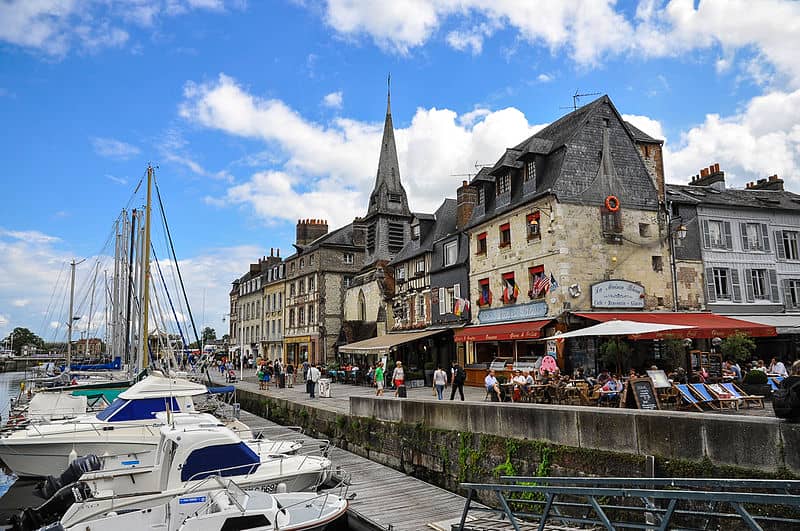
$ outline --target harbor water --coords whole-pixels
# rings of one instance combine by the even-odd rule
[[[5,372],[0,374],[0,416],[4,425],[8,417],[9,408],[11,399],[18,397],[20,390],[20,383],[25,379],[25,372]]]

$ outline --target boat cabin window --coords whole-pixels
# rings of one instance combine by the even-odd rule
[[[197,449],[191,452],[181,470],[181,481],[197,480],[204,479],[213,475],[228,476],[243,475],[253,473],[258,467],[261,459],[243,441],[235,444],[216,445]]]
[[[271,526],[271,523],[265,515],[261,514],[249,515],[228,518],[222,526],[220,531],[240,531],[257,528]]]
[[[102,421],[117,422],[123,422],[137,420],[151,420],[156,418],[156,413],[166,411],[167,405],[171,402],[171,411],[177,411],[181,410],[175,397],[165,398],[150,398],[129,400],[117,397],[107,408],[96,414],[96,418]]]

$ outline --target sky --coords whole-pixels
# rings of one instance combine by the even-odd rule
[[[325,219],[333,229],[364,213],[375,176],[387,97],[387,78],[391,74],[391,104],[402,179],[413,211],[431,212],[482,164],[492,164],[508,148],[573,109],[573,94],[608,94],[625,118],[650,135],[664,140],[666,181],[680,184],[712,163],[719,163],[729,186],[744,188],[745,183],[778,173],[791,191],[800,191],[800,2],[776,0],[670,1],[559,0],[0,0],[0,150],[4,206],[0,210],[0,338],[17,326],[27,327],[47,340],[65,340],[67,262],[88,259],[77,267],[78,293],[108,266],[108,235],[121,208],[143,205],[142,188],[134,192],[149,163],[154,167],[196,324],[226,331],[230,283],[273,247],[291,255],[295,224],[299,218]],[[76,294],[84,322],[88,296]],[[578,105],[599,96],[578,97]]]

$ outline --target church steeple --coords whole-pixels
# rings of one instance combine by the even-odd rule
[[[378,165],[374,189],[371,193],[367,217],[380,213],[385,214],[410,215],[406,193],[401,183],[391,111],[390,75],[388,79],[387,106],[384,128]]]

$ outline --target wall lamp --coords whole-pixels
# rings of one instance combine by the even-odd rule
[[[535,207],[536,211],[544,211],[549,214],[550,222],[552,223],[554,219],[554,214],[551,207],[544,206]],[[538,219],[531,217],[530,222],[529,220],[530,225],[539,225]]]

